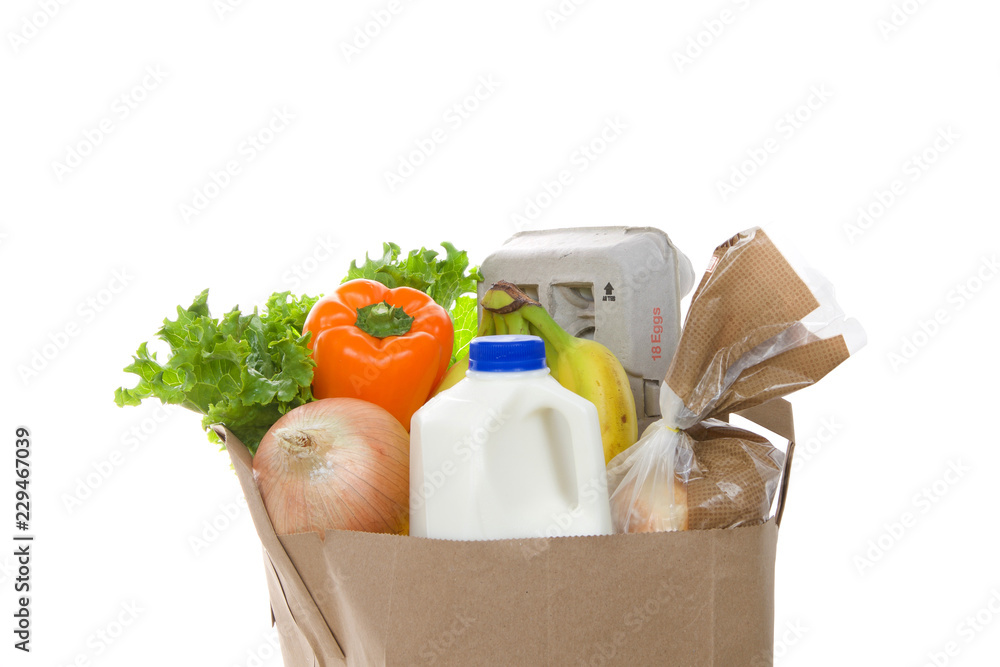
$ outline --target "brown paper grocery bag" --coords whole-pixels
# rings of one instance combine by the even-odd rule
[[[778,527],[783,509],[794,438],[790,405],[781,399],[747,411],[747,417],[790,441],[774,517],[762,525],[732,529],[625,535],[463,542],[346,531],[275,536],[254,481],[249,451],[222,426],[216,430],[225,441],[265,551],[265,574],[286,667],[397,665],[662,665],[756,667],[772,663],[774,571]]]

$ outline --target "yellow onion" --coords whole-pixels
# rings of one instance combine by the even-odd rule
[[[385,409],[368,402],[351,398],[330,398],[307,403],[287,413],[274,424],[261,441],[253,461],[254,474],[274,530],[280,535],[315,531],[322,537],[330,529],[406,534],[408,528],[409,478],[409,436],[401,424]]]

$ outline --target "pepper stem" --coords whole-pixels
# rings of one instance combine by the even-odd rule
[[[391,336],[402,336],[410,331],[414,318],[408,315],[402,308],[393,306],[384,301],[357,309],[357,318],[355,325],[370,336],[381,339]]]

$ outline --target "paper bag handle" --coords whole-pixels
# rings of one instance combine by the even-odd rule
[[[785,459],[776,501],[774,516],[776,525],[780,528],[782,518],[787,498],[788,488],[795,445],[795,437],[792,407],[790,402],[782,398],[777,398],[760,405],[735,413],[764,428],[769,430],[786,439],[788,444],[785,454]]]
[[[253,475],[251,455],[247,447],[223,425],[212,425],[213,429],[225,444],[246,499],[256,530],[278,578],[293,621],[311,648],[319,667],[333,667],[344,664],[346,660],[343,651],[310,593],[281,544],[267,516],[263,501]]]

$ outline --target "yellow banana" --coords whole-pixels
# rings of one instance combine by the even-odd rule
[[[606,463],[636,442],[638,435],[638,427],[633,395],[624,369],[610,350],[602,344],[592,340],[573,338],[574,343],[558,352],[555,363],[550,362],[551,373],[562,386],[591,401],[597,408]]]
[[[470,362],[467,354],[450,366],[441,381],[431,394],[431,398],[443,391],[452,387],[464,378]]]

